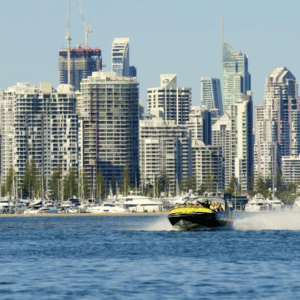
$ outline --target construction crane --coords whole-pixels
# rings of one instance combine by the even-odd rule
[[[89,24],[86,24],[85,20],[80,4],[79,0],[76,0],[78,8],[80,12],[82,19],[85,29],[85,43],[84,43],[86,48],[89,48],[88,41],[88,36],[91,32],[92,34],[92,25],[90,21]]]
[[[71,10],[71,0],[69,0],[69,8],[68,15],[67,32],[67,37],[66,35],[67,43],[67,55],[68,73],[68,84],[72,83],[71,82],[71,68],[70,53],[71,45],[70,28]]]

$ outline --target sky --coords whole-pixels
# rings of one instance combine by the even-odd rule
[[[99,47],[102,51],[103,64],[108,72],[111,68],[111,48],[114,37],[130,37],[130,64],[137,68],[137,76],[140,87],[140,96],[142,103],[146,104],[147,88],[160,86],[160,74],[177,74],[178,87],[192,87],[192,105],[200,105],[200,77],[222,78],[222,51],[221,47],[222,33],[222,10],[224,15],[224,40],[237,50],[249,56],[249,70],[251,74],[254,105],[262,104],[266,77],[275,67],[287,67],[298,80],[300,80],[300,63],[299,59],[300,45],[300,1],[255,0],[249,1],[223,0],[113,0],[80,0],[81,7],[87,22],[91,20],[93,31],[88,38],[91,47]],[[1,34],[0,51],[0,89],[6,88],[20,82],[28,82],[38,84],[43,81],[51,81],[55,89],[59,84],[58,61],[58,52],[61,47],[66,47],[66,27],[68,19],[68,0],[2,0],[0,10],[0,30]],[[71,0],[71,46],[73,47],[84,42],[84,26],[75,0]]]

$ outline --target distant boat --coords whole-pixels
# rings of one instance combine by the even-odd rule
[[[162,201],[153,199],[153,198],[141,195],[131,195],[127,196],[122,196],[118,197],[115,201],[119,201],[127,206],[130,212],[161,212],[163,208],[163,203]]]
[[[265,211],[269,210],[269,201],[266,199],[260,194],[256,194],[253,198],[249,200],[247,204],[245,206],[245,211],[248,212],[258,212]]]
[[[91,206],[89,208],[89,212],[94,214],[111,213],[117,214],[120,213],[128,213],[129,211],[125,204],[109,203],[102,203],[104,204]]]
[[[298,210],[300,210],[300,197],[297,197],[295,200],[293,207],[293,209]]]

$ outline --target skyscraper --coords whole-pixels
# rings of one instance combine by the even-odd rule
[[[112,71],[116,72],[117,76],[130,76],[130,72],[129,59],[130,59],[129,52],[129,38],[115,38],[112,45],[112,53],[111,58],[112,56],[112,62],[111,67]]]
[[[233,147],[232,138],[233,138],[232,131],[232,124],[231,120],[227,114],[224,114],[212,127],[212,146],[218,146],[222,148],[222,155],[224,159],[224,177],[225,187],[227,187],[232,177],[234,172],[232,155],[233,151]]]
[[[260,176],[264,178],[272,176],[276,171],[280,169],[281,160],[283,156],[297,156],[300,152],[300,108],[297,82],[293,74],[285,68],[281,67],[275,69],[267,76],[265,86],[265,92],[263,101],[263,105],[256,106],[255,139],[255,177]]]
[[[191,88],[177,87],[177,74],[160,74],[160,87],[152,88],[148,88],[147,95],[147,111],[149,112],[153,109],[157,109],[162,108],[164,113],[165,120],[174,120],[176,125],[181,125],[186,123],[189,119],[190,108],[191,102]]]
[[[101,50],[97,48],[93,49],[89,48],[85,48],[77,47],[79,48],[74,48],[70,50],[70,84],[74,85],[77,91],[80,89],[80,83],[82,79],[88,76],[92,75],[92,72],[102,70],[102,61]],[[61,49],[59,52],[59,62],[60,84],[68,84],[68,49]]]
[[[211,116],[210,112],[207,107],[208,106],[200,105],[198,106],[191,106],[191,108],[189,116],[189,120],[186,124],[186,125],[191,131],[192,136],[192,140],[201,140],[206,145],[211,145]]]
[[[64,174],[72,167],[77,172],[77,154],[78,147],[77,142],[78,120],[76,112],[76,102],[75,91],[73,86],[63,84],[58,86],[57,91],[53,90],[51,82],[41,82],[40,87],[26,83],[19,83],[15,86],[2,91],[0,98],[1,128],[2,140],[1,150],[2,154],[2,178],[4,183],[7,177],[9,168],[13,167],[17,178],[17,183],[21,185],[25,169],[25,165],[27,161],[34,160],[40,172],[39,175],[45,177],[46,185],[49,183],[52,171],[59,165],[60,165]],[[3,118],[6,114],[8,118]]]
[[[233,158],[234,176],[237,181],[240,188],[242,192],[248,191],[250,187],[250,181],[253,162],[253,109],[252,94],[249,90],[246,95],[241,96],[241,99],[235,101],[231,108],[232,131],[233,135],[232,142]]]
[[[164,120],[162,111],[155,109],[150,112],[155,114],[140,121],[140,136],[139,140],[140,146],[140,164],[141,180],[144,185],[151,183],[153,186],[155,177],[159,177],[165,175],[170,179],[170,191],[176,187],[176,183],[180,183],[185,178],[191,176],[191,138],[189,130],[184,125],[176,125],[174,120],[168,121]]]
[[[135,66],[130,66],[129,69],[129,76],[132,77],[137,77],[137,70]]]
[[[242,95],[247,95],[247,91],[251,91],[251,76],[248,70],[248,56],[234,49],[227,44],[223,42],[223,46],[222,69],[222,91],[223,107],[224,113],[230,114],[231,105],[237,100],[241,99]]]
[[[199,190],[203,185],[206,192],[215,192],[224,190],[224,169],[222,153],[222,148],[217,146],[206,145],[200,140],[192,140],[192,169],[193,177],[196,181],[196,189]]]
[[[113,177],[116,182],[120,181],[124,166],[128,164],[132,185],[139,177],[139,148],[138,144],[139,132],[139,91],[138,84],[135,78],[117,76],[115,72],[95,72],[81,82],[81,91],[78,97],[77,108],[80,120],[79,142],[80,144],[80,163],[85,169],[88,174],[91,189],[95,188],[95,181],[98,170],[100,167],[108,184]]]
[[[201,77],[201,85],[200,100],[202,105],[206,105],[207,106],[209,110],[214,109],[218,109],[220,110],[220,114],[223,115],[223,107],[221,89],[220,79],[208,77]]]

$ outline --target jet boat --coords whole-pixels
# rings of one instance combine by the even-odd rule
[[[183,205],[177,204],[174,209],[169,212],[168,218],[170,222],[175,229],[190,231],[191,230],[197,230],[213,228],[222,227],[227,227],[231,225],[232,221],[232,208],[229,207],[227,200],[220,196],[206,196],[204,197],[200,197],[192,201],[187,200]]]

